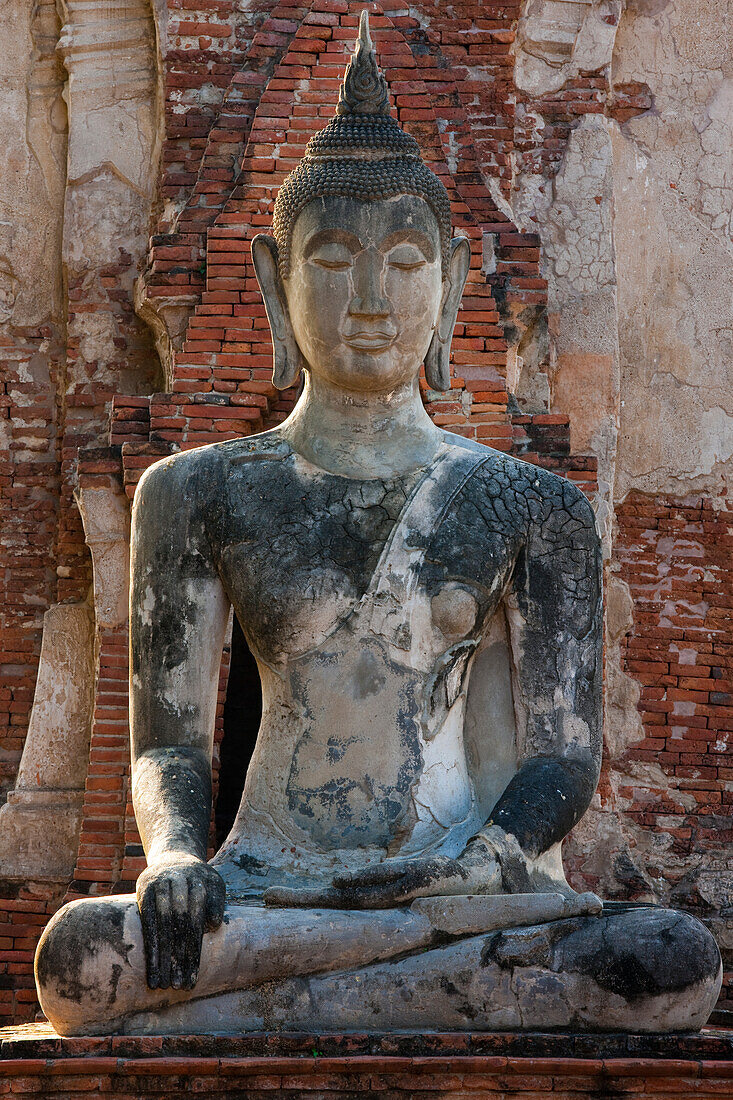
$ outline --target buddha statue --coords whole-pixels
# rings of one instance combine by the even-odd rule
[[[391,112],[364,14],[335,113],[277,194],[272,236],[256,236],[251,250],[272,333],[275,385],[284,390],[304,372],[303,393],[290,417],[272,431],[180,453],[153,464],[140,481],[133,510],[130,705],[134,807],[148,862],[135,894],[83,899],[65,905],[48,924],[37,950],[36,975],[42,1010],[61,1034],[240,1032],[250,1030],[689,1030],[703,1025],[718,997],[722,966],[714,938],[694,917],[654,907],[614,904],[572,891],[564,877],[560,844],[588,808],[598,780],[602,747],[602,565],[592,507],[571,481],[437,428],[420,401],[420,367],[433,389],[448,389],[451,338],[470,264],[469,241],[451,237],[449,196]],[[214,860],[206,861],[212,796],[211,761],[218,674],[231,606],[257,662],[262,688],[262,721],[235,824]],[[488,639],[508,631],[514,722],[494,721],[492,663],[480,660]],[[467,732],[466,701],[473,672],[488,703]]]

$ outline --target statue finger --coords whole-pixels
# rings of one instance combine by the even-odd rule
[[[412,892],[402,884],[386,883],[362,887],[349,892],[350,907],[362,909],[385,908],[399,907],[412,898]]]
[[[148,886],[142,893],[142,897],[138,904],[142,927],[146,966],[146,979],[149,989],[156,989],[159,984],[159,957],[158,928],[156,916],[155,890]]]
[[[171,952],[171,984],[174,989],[180,989],[183,984],[183,975],[184,965],[190,921],[188,910],[189,890],[187,877],[183,874],[175,874],[171,880],[171,929],[172,933]]]
[[[363,886],[377,885],[395,882],[404,877],[407,869],[404,864],[380,864],[351,873],[347,872],[333,878],[333,885],[338,889],[346,890],[357,889]]]
[[[204,883],[197,879],[189,884],[188,910],[189,914],[189,924],[183,968],[183,980],[184,988],[192,989],[197,981],[200,962],[201,949],[205,923],[206,901],[206,887]]]
[[[226,903],[226,887],[224,881],[215,871],[206,884],[205,925],[207,931],[215,931],[223,921]]]
[[[342,892],[329,888],[321,890],[315,889],[294,889],[286,887],[270,887],[264,893],[263,898],[265,905],[275,907],[314,908],[343,908],[345,899]]]
[[[166,988],[170,987],[171,965],[171,910],[170,883],[168,879],[164,879],[156,883],[154,890],[158,947],[158,988]]]

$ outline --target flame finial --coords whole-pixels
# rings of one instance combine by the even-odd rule
[[[364,8],[360,17],[359,32],[355,49],[347,67],[341,87],[336,113],[340,116],[348,114],[369,115],[389,115],[389,100],[387,83],[379,68],[373,42],[370,35],[368,11]]]

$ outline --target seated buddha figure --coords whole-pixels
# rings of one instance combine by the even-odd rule
[[[432,389],[448,389],[450,344],[470,261],[469,241],[451,237],[449,196],[391,112],[364,16],[333,119],[312,141],[277,195],[272,236],[255,237],[252,254],[273,337],[275,386],[287,389],[304,372],[304,390],[291,416],[272,431],[180,453],[152,465],[139,484],[133,514],[131,612],[131,725],[134,810],[148,861],[134,894],[77,900],[58,911],[39,943],[35,969],[42,1008],[61,1034],[470,1029],[678,1030],[700,1028],[717,1001],[721,960],[711,933],[692,916],[649,906],[616,906],[570,890],[562,870],[561,841],[589,807],[601,759],[602,619],[600,551],[591,506],[572,482],[436,427],[424,410],[418,385],[422,363]],[[262,678],[262,720],[236,820],[220,851],[207,863],[213,734],[219,667],[232,607]],[[513,725],[495,720],[497,692],[485,643],[504,631],[510,653]],[[469,739],[466,702],[473,673],[486,708],[474,707]]]

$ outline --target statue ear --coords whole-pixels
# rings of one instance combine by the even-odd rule
[[[295,385],[305,361],[295,338],[291,322],[284,288],[278,266],[278,253],[276,241],[268,235],[258,234],[252,241],[251,249],[256,275],[263,297],[273,342],[273,384],[278,389],[283,390]]]
[[[434,334],[425,359],[426,378],[429,386],[435,390],[443,391],[450,389],[450,377],[449,370],[451,341],[459,307],[469,270],[471,253],[469,241],[462,237],[452,239],[448,278],[444,282],[443,299]]]

